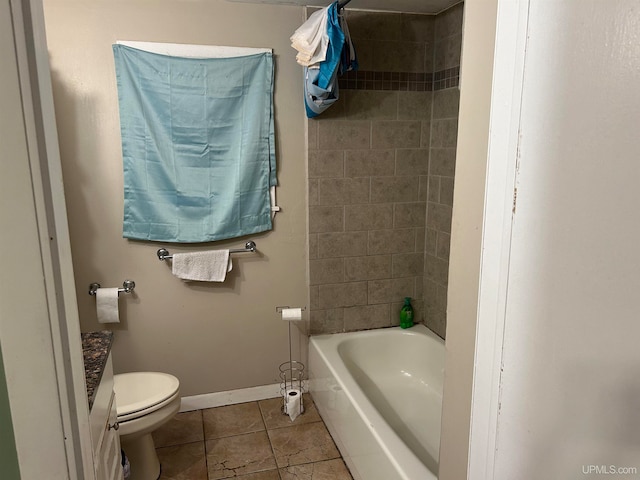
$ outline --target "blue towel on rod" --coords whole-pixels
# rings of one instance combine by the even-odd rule
[[[124,174],[124,223],[123,234],[125,238],[171,242],[204,242],[236,237],[272,229],[269,187],[277,184],[276,171],[273,105],[273,59],[270,53],[230,58],[201,59],[174,57],[147,52],[122,45],[113,45],[119,98]]]

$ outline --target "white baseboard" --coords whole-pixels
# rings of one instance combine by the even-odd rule
[[[182,397],[180,412],[183,412],[249,402],[278,397],[280,396],[280,384],[267,385],[247,388],[213,393]]]

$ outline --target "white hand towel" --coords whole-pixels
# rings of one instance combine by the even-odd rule
[[[293,48],[301,53],[296,57],[299,64],[303,66],[307,66],[324,61],[326,57],[326,53],[329,43],[329,39],[327,31],[328,13],[328,6],[313,13],[306,22],[299,27],[290,38]]]
[[[179,278],[186,280],[221,282],[225,280],[227,272],[232,271],[232,263],[228,249],[222,250],[179,254],[174,254],[172,262],[172,273]]]

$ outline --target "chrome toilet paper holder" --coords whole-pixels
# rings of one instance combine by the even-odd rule
[[[123,283],[123,287],[118,289],[118,294],[123,293],[127,294],[132,293],[136,285],[134,281],[126,279]],[[98,283],[93,282],[89,286],[89,292],[88,290],[89,295],[94,296],[96,295],[97,291],[102,286]]]

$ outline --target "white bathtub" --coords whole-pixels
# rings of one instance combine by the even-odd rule
[[[444,363],[444,342],[423,325],[416,325],[405,331],[398,327],[360,332],[315,336],[311,337],[309,352],[309,389],[316,405],[353,475],[356,480],[437,480]]]

